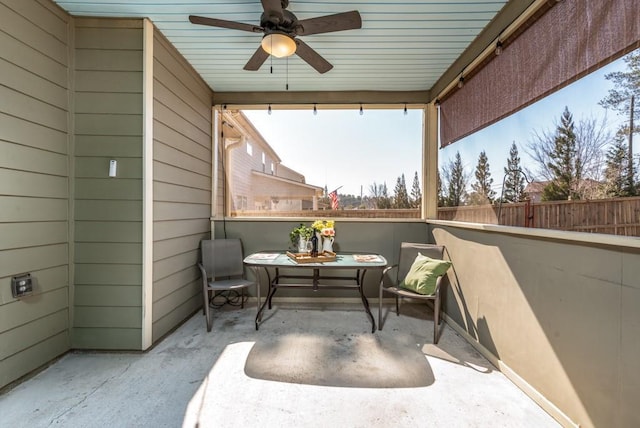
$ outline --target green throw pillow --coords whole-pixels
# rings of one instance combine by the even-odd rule
[[[445,274],[448,269],[451,265],[451,261],[433,259],[418,253],[418,254],[404,280],[399,285],[399,287],[407,289],[423,295],[430,295],[434,293],[436,285],[437,278]]]

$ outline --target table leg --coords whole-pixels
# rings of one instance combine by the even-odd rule
[[[258,300],[258,311],[255,320],[255,327],[257,331],[259,328],[259,324],[262,320],[262,315],[266,306],[269,305],[269,308],[271,308],[271,299],[276,289],[272,287],[269,273],[267,268],[264,266],[265,273],[266,271],[269,286],[268,287],[267,295],[264,302],[260,306],[260,302]],[[256,276],[256,280],[259,284],[258,268],[256,268],[255,271]]]
[[[358,288],[366,313],[370,320],[372,325],[372,333],[375,333],[376,328],[375,324],[375,320],[371,312],[368,300],[365,295],[363,290],[364,278],[366,271],[364,268],[361,275],[357,273],[357,282]]]

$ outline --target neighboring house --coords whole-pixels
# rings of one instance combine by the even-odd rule
[[[235,110],[226,110],[223,114],[224,158],[229,181],[229,199],[232,214],[249,211],[294,211],[318,209],[318,199],[323,193],[323,187],[307,184],[303,175],[281,164],[281,160],[277,154],[241,111]]]
[[[549,181],[534,181],[527,184],[523,192],[529,197],[532,202],[536,203],[541,202],[541,200],[544,188],[549,184]]]
[[[597,199],[602,198],[602,183],[592,179],[580,180],[578,187],[578,192],[581,196],[581,199]],[[551,181],[535,181],[528,183],[523,192],[535,203],[541,202],[544,189]]]

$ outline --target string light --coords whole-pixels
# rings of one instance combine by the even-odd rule
[[[315,103],[313,109],[313,114],[316,115],[317,115],[318,111],[317,110],[317,106]]]
[[[406,116],[408,114],[407,105],[405,102],[404,109],[404,115]]]
[[[362,104],[360,104],[360,107],[359,114],[362,116],[364,113]]]
[[[495,53],[498,56],[502,53],[503,49],[503,45],[501,41],[499,39],[496,44]]]
[[[459,89],[463,87],[464,85],[464,77],[461,75],[458,82],[457,86]]]
[[[272,108],[270,104],[268,106],[268,114],[271,115],[272,113]]]

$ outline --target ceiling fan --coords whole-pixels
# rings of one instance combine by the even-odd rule
[[[289,4],[289,0],[261,0],[264,12],[262,13],[259,26],[237,22],[191,15],[189,19],[190,23],[258,33],[264,33],[261,44],[243,68],[252,72],[258,70],[270,55],[278,57],[284,57],[296,54],[320,73],[325,73],[334,67],[330,63],[308,45],[296,37],[361,28],[362,23],[359,11],[352,11],[302,20],[298,20],[294,14],[286,9]]]

